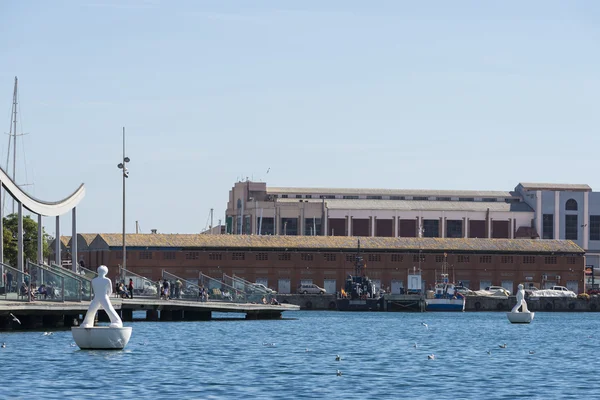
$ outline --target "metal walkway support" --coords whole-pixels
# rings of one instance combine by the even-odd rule
[[[200,272],[199,275],[199,284],[207,290],[210,301],[214,300],[218,300],[230,302],[244,303],[250,301],[247,295],[244,291],[217,279],[205,275]]]
[[[199,301],[201,300],[200,296],[201,290],[200,286],[183,278],[177,276],[168,272],[163,269],[162,272],[162,279],[169,282],[171,298],[176,299],[184,299],[190,301]]]
[[[145,297],[149,297],[160,298],[160,284],[151,280],[151,279],[145,277],[137,274],[126,269],[119,265],[119,276],[122,283],[127,287],[130,278],[132,279],[134,287],[134,296],[136,295]],[[113,282],[113,286],[117,284],[117,282]]]

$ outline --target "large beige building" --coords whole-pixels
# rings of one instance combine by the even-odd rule
[[[518,196],[510,192],[500,191],[357,189],[267,187],[266,182],[236,182],[230,192],[226,215],[227,232],[233,234],[324,236],[416,237],[463,238],[504,238],[509,239],[521,237],[532,238],[538,237],[533,222],[535,215],[533,209]]]

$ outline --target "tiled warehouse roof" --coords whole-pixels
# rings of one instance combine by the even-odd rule
[[[289,236],[227,235],[176,234],[128,234],[126,238],[127,246],[131,248],[204,248],[251,249],[305,249],[329,251],[350,250],[356,249],[358,237]],[[417,250],[432,251],[482,252],[525,253],[555,253],[584,254],[583,249],[571,241],[561,240],[512,239],[413,238],[360,237],[361,249],[368,251],[413,251]],[[117,233],[113,234],[104,234],[99,234],[90,245],[90,249],[100,249],[110,247],[120,247],[122,243],[122,235]]]

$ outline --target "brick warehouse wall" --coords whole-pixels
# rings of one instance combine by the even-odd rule
[[[348,275],[354,273],[354,251],[284,251],[262,250],[258,251],[217,249],[209,250],[127,249],[127,267],[131,271],[154,280],[161,278],[162,269],[186,279],[197,279],[199,272],[219,279],[223,273],[240,276],[250,281],[267,278],[269,286],[277,290],[278,279],[290,279],[292,292],[302,279],[312,279],[313,283],[323,287],[324,279],[335,279],[338,291]],[[502,281],[513,281],[513,292],[518,283],[528,281],[539,285],[545,275],[548,280],[564,286],[567,281],[578,281],[578,292],[583,291],[584,256],[578,255],[526,254],[509,253],[495,254],[462,252],[458,254],[448,253],[446,259],[449,268],[450,278],[456,281],[469,281],[472,289],[478,290],[480,281],[490,281],[492,285],[500,285]],[[406,285],[408,272],[419,265],[418,252],[363,252],[367,274],[372,279],[379,279],[384,287],[391,286],[391,280],[402,280]],[[103,264],[109,267],[110,278],[115,276],[122,261],[122,254],[120,250],[83,251],[80,255],[87,267],[94,269]],[[421,264],[423,278],[429,286],[435,281],[435,274],[440,272],[444,260],[443,253],[423,252]]]

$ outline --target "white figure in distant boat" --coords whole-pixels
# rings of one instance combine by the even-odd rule
[[[110,301],[110,297],[112,293],[112,283],[110,279],[106,277],[109,269],[103,265],[98,268],[98,276],[92,280],[92,285],[94,292],[94,297],[89,307],[81,327],[84,328],[93,328],[96,314],[100,308],[103,308],[109,316],[111,322],[110,327],[115,328],[122,328],[123,324],[121,319],[113,307]]]
[[[516,297],[517,303],[513,308],[511,311],[513,313],[517,313],[522,312],[527,313],[529,312],[526,301],[525,300],[525,293],[523,284],[519,284],[517,293]],[[521,311],[518,310],[521,309]]]

